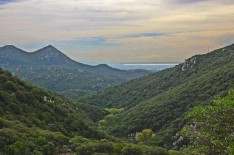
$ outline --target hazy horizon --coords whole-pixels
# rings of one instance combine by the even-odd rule
[[[158,62],[151,63],[153,62],[149,63],[145,62],[129,63],[125,63],[111,62],[90,62],[82,61],[78,61],[78,62],[89,65],[94,66],[101,64],[106,64],[111,67],[123,70],[141,69],[142,69],[154,71],[158,71],[166,69],[171,67],[175,67],[174,66],[179,64],[179,62],[177,63],[173,63],[175,62],[171,63],[169,62],[159,63],[161,62],[157,63]]]
[[[81,61],[92,61],[96,62],[100,61],[129,62],[181,62],[187,58],[197,54],[202,54],[227,45],[233,44],[234,36],[234,1],[230,0],[215,0],[211,1],[205,0],[150,0],[146,1],[140,0],[121,0],[117,1],[103,0],[68,0],[64,1],[60,0],[0,0],[0,18],[1,22],[0,27],[0,46],[11,44],[28,51],[33,51],[45,46],[51,44],[73,59],[78,59]]]

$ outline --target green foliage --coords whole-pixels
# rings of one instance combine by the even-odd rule
[[[233,121],[233,92],[227,97],[215,100],[213,105],[208,106],[215,96],[224,96],[230,88],[234,88],[234,63],[233,58],[234,45],[224,48],[205,55],[194,56],[186,61],[193,64],[181,64],[173,68],[136,80],[127,83],[119,86],[110,88],[95,95],[86,97],[81,99],[87,103],[93,104],[87,107],[85,104],[71,102],[56,94],[35,87],[12,76],[11,74],[0,69],[0,114],[0,154],[58,154],[70,152],[83,155],[96,154],[143,154],[157,154],[168,155],[181,153],[176,151],[171,151],[157,147],[152,147],[152,144],[167,147],[177,147],[172,144],[176,139],[176,133],[184,126],[186,122],[183,118],[191,109],[199,105],[203,106],[195,108],[187,117],[192,119],[192,126],[185,127],[183,132],[192,142],[188,149],[198,153],[213,154],[233,154],[234,150]],[[139,136],[141,144],[150,144],[149,146],[134,144],[130,144],[123,140],[118,139],[98,130],[97,123],[102,130],[114,133],[116,135],[126,137],[127,134],[142,130]],[[101,105],[103,108],[98,107],[93,105]],[[158,136],[153,136],[154,131]],[[184,65],[189,67],[184,69]],[[151,128],[152,130],[143,130]]]
[[[116,85],[151,73],[150,71],[142,70],[134,70],[128,71],[116,69],[108,66],[104,64],[96,66],[91,66],[79,63],[72,60],[55,48],[51,46],[48,46],[44,48],[32,53],[28,53],[17,48],[13,46],[5,46],[0,48],[0,67],[8,70],[18,76],[38,86],[52,90],[64,95],[72,99],[77,99],[81,96],[101,90],[110,86]],[[4,77],[0,77],[0,81],[5,79]]]
[[[47,142],[46,138],[41,136],[40,135],[37,139],[37,142],[39,146],[42,146],[46,144]]]
[[[18,141],[13,144],[11,146],[10,144],[9,151],[10,152],[13,154],[22,154],[27,152],[25,151],[27,146],[26,145],[24,142]]]
[[[106,108],[105,110],[114,115],[115,115],[124,111],[124,108],[118,108],[120,109],[114,108]]]
[[[130,133],[135,133],[144,129],[151,128],[156,135],[152,140],[151,144],[162,146],[169,148],[180,147],[172,145],[176,139],[176,133],[180,131],[186,123],[183,118],[193,107],[200,105],[206,105],[210,104],[215,96],[222,96],[226,94],[228,90],[234,88],[234,53],[234,44],[221,49],[216,50],[207,54],[194,56],[191,58],[187,59],[186,63],[180,64],[172,68],[137,79],[131,81],[118,86],[109,88],[96,94],[87,96],[80,99],[82,102],[94,105],[111,108],[123,108],[126,110],[116,115],[108,122],[106,130],[107,132],[112,133],[120,137],[125,137]]]
[[[97,114],[99,118],[103,118],[108,121],[112,119],[113,115],[117,115],[123,112],[123,109],[105,109],[99,108],[95,112],[95,106],[86,106],[80,103],[75,103],[68,101],[62,97],[47,91],[38,88],[18,79],[7,72],[0,69],[0,76],[5,82],[0,84],[0,147],[0,154],[21,155],[43,155],[70,154],[91,155],[96,153],[103,154],[121,154],[134,153],[149,154],[156,151],[162,152],[161,148],[150,147],[142,145],[130,144],[124,140],[113,137],[97,130],[97,125],[91,120],[94,120],[94,114]],[[92,119],[87,116],[93,117]]]
[[[213,105],[195,107],[186,117],[191,120],[191,125],[186,126],[182,131],[183,135],[187,137],[190,141],[189,150],[199,153],[209,154],[216,155],[220,155],[233,154],[234,144],[234,132],[233,134],[234,128],[234,91],[231,91],[228,96],[214,100]]]
[[[86,106],[82,104],[78,103],[75,104],[57,95],[42,89],[37,88],[13,76],[7,72],[0,69],[0,79],[5,82],[0,84],[0,147],[0,154],[3,152],[9,154],[26,154],[29,152],[35,152],[35,154],[55,154],[64,150],[64,145],[70,145],[69,139],[75,135],[79,135],[88,138],[100,139],[105,138],[115,139],[114,138],[98,131],[94,122],[88,117],[92,112],[100,117],[104,117],[106,114],[105,110],[99,109],[95,112],[95,107],[91,106]]]
[[[85,112],[83,113],[86,113],[89,117],[91,119],[95,122],[96,122],[102,119],[107,116],[109,112],[107,111],[103,108],[95,106],[85,104],[78,102],[76,102],[76,105],[80,107],[78,108],[83,111]]]
[[[63,145],[68,143],[69,138],[63,135],[62,133],[58,132],[53,132],[46,130],[41,129],[36,127],[31,127],[33,128],[28,127],[24,124],[17,121],[10,121],[3,118],[0,118],[0,125],[1,123],[0,133],[1,137],[0,138],[0,145],[2,146],[0,149],[0,155],[2,151],[3,152],[7,154],[20,154],[18,155],[28,154],[34,152],[45,154],[56,154],[56,152],[59,152]]]
[[[138,133],[138,139],[140,142],[144,142],[144,143],[148,141],[155,136],[155,135],[151,129],[144,129],[143,131]]]
[[[106,108],[105,111],[111,114],[106,115],[103,119],[102,119],[98,121],[98,129],[102,131],[106,129],[106,124],[107,126],[108,122],[110,122],[113,117],[118,114],[124,111],[124,109],[122,108],[119,109],[115,108]]]
[[[123,155],[143,155],[143,150],[140,146],[134,145],[128,145],[124,147],[121,151]]]

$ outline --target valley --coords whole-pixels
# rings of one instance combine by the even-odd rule
[[[15,54],[15,48],[7,48],[9,56],[3,57],[3,52],[0,52],[2,66],[12,71],[13,75],[6,71],[0,69],[0,132],[1,136],[0,143],[2,147],[0,153],[11,154],[69,154],[74,153],[84,155],[89,155],[97,153],[131,155],[143,154],[156,155],[161,154],[165,155],[190,154],[196,153],[195,147],[194,140],[190,142],[188,137],[192,138],[193,130],[186,128],[191,119],[185,119],[189,116],[193,116],[193,119],[199,119],[198,115],[190,113],[200,107],[202,109],[209,106],[213,107],[213,103],[221,102],[226,109],[227,119],[222,121],[228,121],[228,128],[233,131],[234,126],[232,113],[233,111],[233,93],[228,92],[234,88],[234,45],[230,45],[213,51],[203,55],[196,55],[185,60],[185,62],[170,68],[148,75],[114,86],[115,81],[109,81],[111,86],[96,93],[78,95],[78,101],[68,95],[63,96],[57,93],[68,89],[72,90],[76,89],[76,85],[68,83],[68,81],[84,78],[83,71],[75,73],[75,76],[68,76],[73,69],[69,68],[71,63],[76,70],[88,68],[94,69],[91,66],[81,65],[71,61],[65,61],[61,64],[58,56],[51,61],[47,61],[51,66],[43,65],[34,61],[30,62],[22,59],[18,56],[10,63],[11,53]],[[127,73],[132,72],[141,75],[135,71],[123,71],[111,68],[105,65],[100,65],[95,67],[106,71],[104,74],[115,77],[125,75],[130,78]],[[90,71],[82,82],[79,80],[80,84],[79,87],[85,89],[87,83],[97,84],[97,81],[92,81],[86,80],[95,75],[97,79],[99,74],[95,71]],[[32,85],[28,83],[32,80],[37,84],[37,79],[47,81],[46,86],[40,85],[42,87],[52,90],[57,90],[55,93]],[[217,147],[213,151],[220,152],[221,144],[215,145],[212,143],[208,144]],[[233,148],[230,142],[234,139],[230,138],[227,143],[223,144],[229,148]],[[23,81],[14,75],[20,75],[24,77],[23,79],[32,79],[27,82]],[[229,131],[225,137],[230,137],[233,133]],[[219,109],[220,104],[215,104],[214,108]],[[181,149],[187,145],[192,146],[187,149]],[[222,142],[222,137],[218,137],[217,141]],[[231,150],[227,148],[226,152],[230,155]],[[214,111],[213,114],[220,115],[218,111]],[[224,102],[228,102],[227,108]],[[207,119],[211,117],[207,113]],[[18,52],[22,55],[22,50]],[[49,81],[54,84],[49,85]],[[210,119],[207,123],[212,123]],[[209,150],[200,150],[200,152],[205,151]],[[198,148],[203,147],[198,145]]]
[[[97,106],[106,107],[125,108],[124,112],[118,115],[109,121],[107,127],[107,131],[118,136],[125,136],[130,133],[134,133],[143,129],[148,128],[152,129],[158,136],[155,140],[157,145],[169,148],[178,147],[173,145],[173,142],[176,141],[176,135],[185,124],[183,117],[194,107],[200,105],[207,105],[211,103],[214,98],[225,95],[228,91],[234,87],[234,60],[234,44],[226,47],[213,51],[207,54],[194,56],[188,59],[183,63],[169,69],[140,78],[118,86],[112,87],[93,95],[89,95],[81,98],[81,102]]]
[[[234,0],[65,0],[0,0],[0,155],[234,155],[234,17]]]

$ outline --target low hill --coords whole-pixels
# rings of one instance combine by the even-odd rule
[[[143,129],[148,128],[152,129],[158,136],[156,139],[156,144],[167,147],[175,147],[171,144],[176,140],[175,135],[184,125],[183,117],[189,110],[195,106],[203,104],[209,104],[215,96],[219,96],[225,94],[227,90],[234,88],[234,44],[226,47],[219,49],[204,55],[197,55],[188,59],[183,63],[178,65],[173,68],[167,69],[163,71],[149,75],[145,77],[128,82],[119,86],[109,88],[96,94],[79,99],[86,103],[106,107],[112,107],[125,108],[125,112],[122,113],[113,118],[108,124],[108,131],[120,136],[125,136],[130,133],[134,133]]]
[[[97,91],[107,87],[125,82],[129,80],[143,76],[151,72],[144,70],[132,70],[128,71],[116,69],[106,65],[89,66],[75,61],[71,59],[54,47],[50,45],[34,52],[29,53],[22,50],[12,45],[7,45],[0,48],[0,67],[1,67],[9,71],[15,75],[20,77],[38,86],[46,88],[58,92],[75,99],[83,95],[88,93]]]

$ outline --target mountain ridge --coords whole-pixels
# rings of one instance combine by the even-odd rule
[[[70,97],[75,99],[81,95],[97,91],[107,87],[125,82],[145,75],[151,73],[150,71],[144,70],[129,71],[113,68],[105,64],[101,64],[96,66],[92,66],[81,63],[73,60],[57,49],[51,45],[49,45],[34,52],[27,52],[20,49],[12,45],[6,45],[0,49],[0,67],[1,67],[9,71],[15,75],[20,77],[38,86],[62,93]]]
[[[176,133],[182,128],[185,123],[183,117],[190,109],[196,106],[210,104],[213,98],[224,95],[229,90],[234,88],[234,46],[233,44],[202,55],[197,55],[185,60],[185,62],[174,67],[133,80],[123,84],[106,89],[93,95],[86,96],[80,99],[81,102],[88,104],[111,108],[125,108],[124,112],[117,115],[110,120],[107,124],[107,131],[119,136],[125,136],[128,134],[137,132],[147,128],[152,129],[159,137],[155,137],[155,141],[158,145],[170,148],[177,147],[172,145],[176,140]]]

